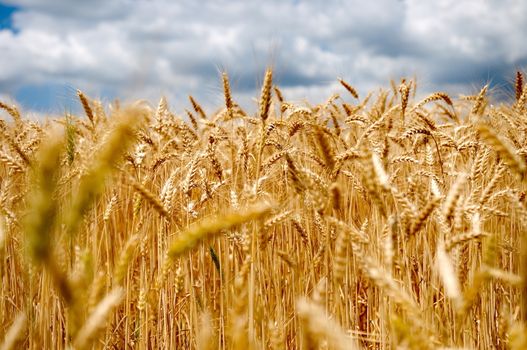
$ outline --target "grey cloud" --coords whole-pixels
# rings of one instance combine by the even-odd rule
[[[189,92],[211,105],[222,99],[218,73],[225,68],[230,74],[235,95],[246,101],[256,94],[266,65],[274,65],[276,81],[294,98],[300,98],[303,94],[321,100],[330,94],[338,75],[346,78],[361,91],[386,84],[389,79],[416,74],[429,81],[428,88],[436,90],[479,82],[487,76],[510,75],[515,67],[526,65],[527,47],[523,43],[527,25],[519,13],[527,13],[527,3],[520,0],[469,0],[461,2],[450,0],[437,0],[433,2],[386,0],[372,2],[335,0],[331,1],[205,1],[121,0],[115,1],[11,0],[22,9],[15,14],[14,21],[20,33],[14,34],[5,30],[0,32],[0,66],[0,93],[13,95],[22,86],[40,84],[71,84],[95,94],[113,92],[124,97],[144,97],[156,100],[161,92],[183,102],[175,103],[178,107],[187,102],[185,97]],[[496,78],[501,84],[504,78]]]

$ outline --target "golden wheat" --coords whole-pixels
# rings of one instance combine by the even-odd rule
[[[177,115],[163,96],[155,107],[141,101],[127,107],[115,102],[110,108],[78,91],[79,104],[85,115],[30,121],[19,108],[1,103],[0,134],[5,143],[0,149],[0,336],[2,348],[51,348],[300,349],[342,349],[525,348],[527,323],[526,243],[527,213],[525,178],[527,171],[527,93],[522,73],[517,73],[511,102],[493,101],[492,90],[485,86],[477,95],[458,99],[439,91],[416,101],[416,83],[406,80],[361,99],[354,87],[339,79],[347,95],[333,94],[320,103],[293,103],[273,83],[272,69],[265,72],[256,112],[248,113],[237,104],[226,72],[221,73],[224,105],[210,114],[191,96],[185,118]]]

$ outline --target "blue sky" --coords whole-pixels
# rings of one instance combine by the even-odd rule
[[[12,23],[11,18],[12,14],[18,9],[16,7],[7,5],[2,5],[4,4],[0,3],[0,30],[7,29],[12,29]]]
[[[215,0],[194,1],[144,0],[0,0],[0,100],[21,104],[25,110],[46,114],[79,109],[75,94],[77,87],[91,96],[110,101],[117,97],[126,100],[144,98],[155,104],[161,95],[166,95],[177,113],[188,107],[187,95],[192,94],[211,111],[222,104],[220,72],[225,69],[230,75],[235,99],[245,107],[253,107],[265,67],[272,63],[277,81],[287,98],[298,101],[322,102],[333,93],[341,91],[336,78],[342,77],[364,94],[370,90],[389,85],[389,80],[416,76],[421,94],[440,90],[452,93],[472,93],[489,81],[504,96],[516,70],[527,68],[527,19],[527,0],[470,0],[460,1],[382,0],[374,1],[348,0],[304,1],[300,0],[237,1]]]

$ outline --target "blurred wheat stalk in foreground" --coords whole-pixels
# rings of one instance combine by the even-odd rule
[[[88,349],[92,348],[307,349],[476,348],[527,349],[527,270],[525,179],[527,168],[527,92],[522,73],[517,73],[513,103],[491,106],[486,86],[477,95],[453,99],[441,91],[417,101],[415,82],[392,83],[392,89],[361,98],[351,85],[341,79],[342,91],[319,105],[290,103],[273,83],[271,70],[266,71],[255,117],[246,113],[234,102],[227,73],[221,75],[226,106],[209,115],[192,96],[185,117],[174,115],[163,97],[156,108],[140,102],[125,108],[115,104],[108,107],[78,92],[86,117],[69,116],[37,122],[24,118],[16,107],[0,103],[0,107],[10,119],[0,121],[2,144],[0,151],[0,329],[1,349],[26,348]]]

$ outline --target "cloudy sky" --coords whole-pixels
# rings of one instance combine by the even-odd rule
[[[46,113],[56,113],[78,108],[74,93],[78,87],[89,95],[109,101],[117,97],[125,100],[143,98],[155,103],[164,94],[177,112],[188,106],[187,96],[191,94],[210,109],[222,103],[220,72],[226,70],[230,75],[235,99],[250,109],[267,65],[274,66],[276,79],[288,99],[322,101],[340,88],[336,79],[342,77],[363,92],[382,86],[389,86],[389,80],[416,76],[422,93],[439,90],[471,93],[488,82],[504,91],[512,80],[515,70],[527,68],[527,0],[379,0],[375,1],[343,0],[308,1],[300,0],[234,1],[210,0],[90,0],[0,0],[0,100],[22,104],[25,109]]]

